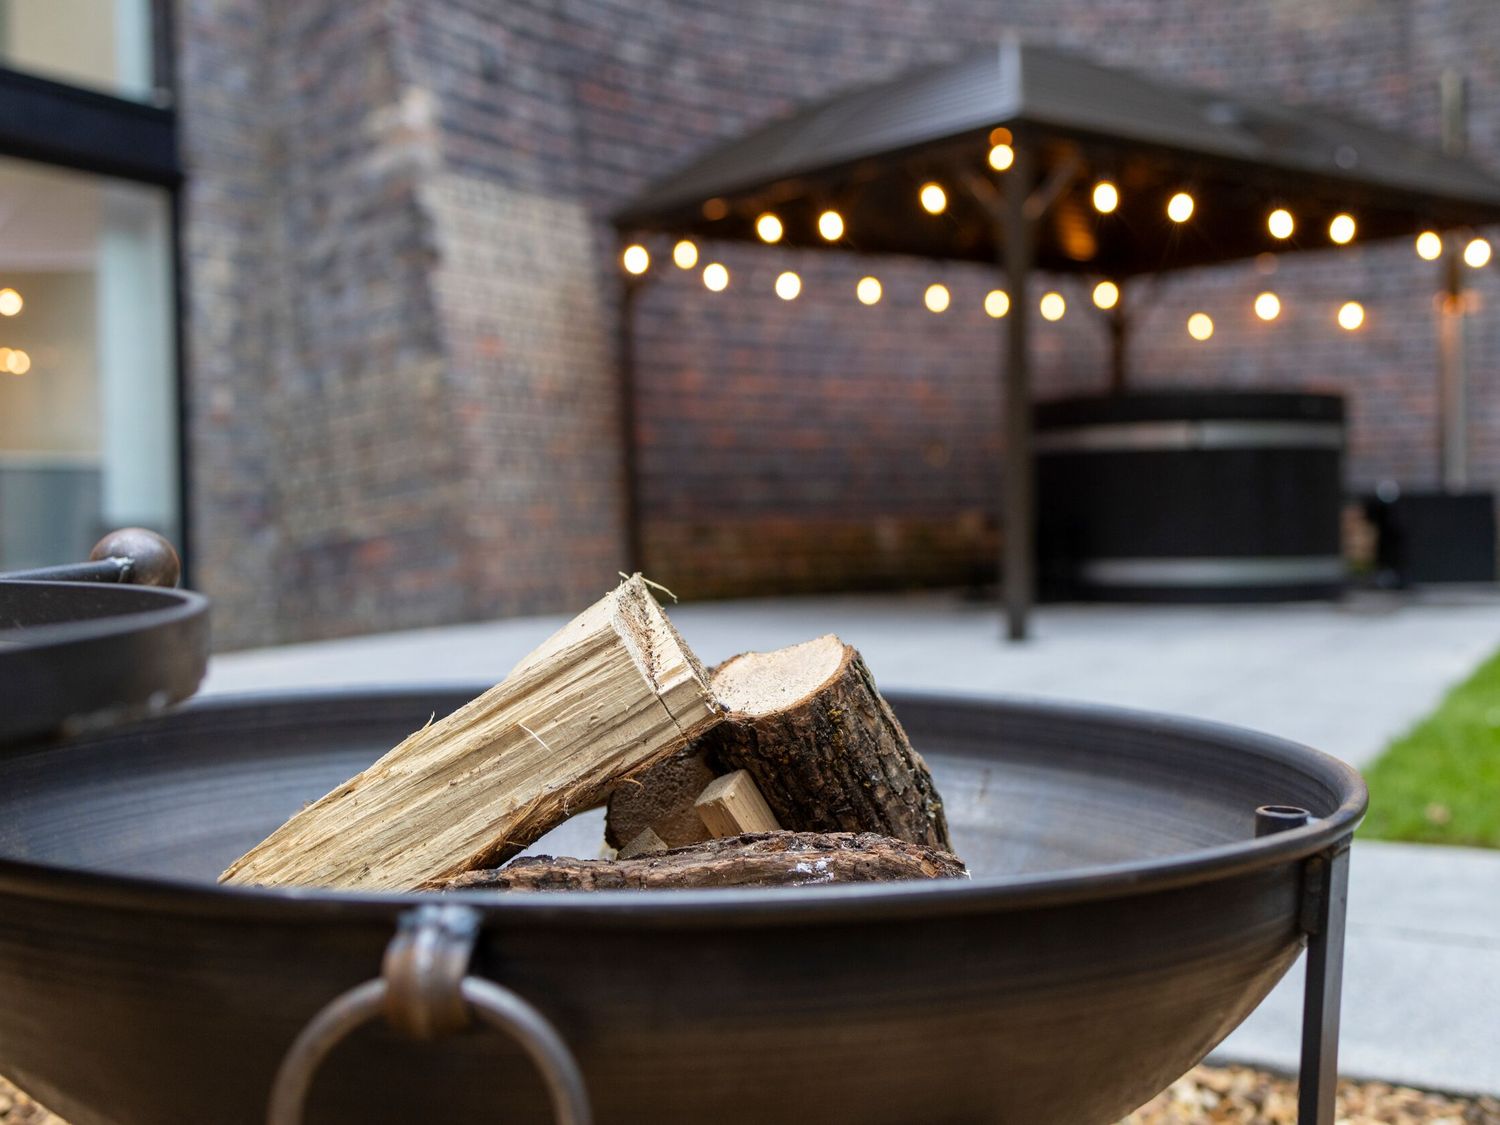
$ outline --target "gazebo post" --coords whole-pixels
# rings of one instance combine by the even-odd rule
[[[1445,491],[1459,492],[1467,487],[1468,386],[1465,350],[1465,300],[1461,265],[1462,247],[1457,235],[1447,235],[1447,251],[1444,255],[1444,291],[1439,300],[1440,426],[1440,480]],[[1442,150],[1451,156],[1462,157],[1467,149],[1467,90],[1463,73],[1451,68],[1442,72],[1440,84]]]
[[[1126,308],[1125,285],[1121,282],[1117,300],[1109,319],[1109,328],[1111,345],[1110,390],[1112,394],[1123,394],[1126,390],[1128,370],[1129,323]]]
[[[617,325],[617,380],[619,428],[622,447],[622,514],[626,556],[626,571],[636,572],[642,569],[642,543],[641,539],[636,421],[635,334],[635,313],[638,295],[644,284],[641,278],[627,274],[623,277]]]
[[[1029,144],[1016,143],[1014,162],[1006,177],[1003,204],[997,230],[1010,301],[1002,374],[1002,406],[1004,414],[1004,442],[1002,452],[1002,527],[1001,576],[1007,638],[1012,641],[1026,640],[1034,595],[1034,499],[1033,426],[1030,373],[1028,277],[1033,263],[1033,219],[1028,213],[1028,202],[1035,178],[1034,157]]]

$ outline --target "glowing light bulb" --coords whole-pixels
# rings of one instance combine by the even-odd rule
[[[633,275],[643,275],[650,267],[650,256],[645,247],[639,244],[633,244],[626,247],[622,253],[621,260],[624,270]]]
[[[1043,317],[1049,321],[1059,321],[1066,312],[1066,302],[1062,295],[1054,290],[1043,295],[1039,303],[1039,309]]]
[[[1337,322],[1339,326],[1347,331],[1355,331],[1363,325],[1365,318],[1365,311],[1362,305],[1356,301],[1350,301],[1343,304],[1337,312]]]
[[[755,229],[758,237],[764,242],[770,244],[776,243],[782,238],[784,231],[783,225],[777,216],[769,212],[760,215],[756,221]]]
[[[6,358],[6,367],[13,375],[24,375],[31,369],[31,359],[26,351],[14,348]]]
[[[1463,256],[1466,264],[1475,269],[1483,268],[1491,260],[1492,252],[1490,243],[1481,237],[1472,240],[1466,245]]]
[[[1428,230],[1420,233],[1415,240],[1415,247],[1417,255],[1425,260],[1430,261],[1436,260],[1441,256],[1443,247],[1442,238],[1437,232]]]
[[[780,274],[776,279],[774,287],[777,296],[783,300],[788,301],[794,300],[799,294],[801,290],[801,282],[799,277],[795,272],[787,271]]]
[[[1098,212],[1107,214],[1115,211],[1119,203],[1119,195],[1118,190],[1114,184],[1108,181],[1100,181],[1094,186],[1092,194],[1092,202],[1094,207]]]
[[[863,305],[872,306],[878,303],[882,296],[882,287],[880,281],[872,276],[867,276],[860,279],[856,286],[856,297]]]
[[[1281,303],[1276,294],[1268,291],[1259,294],[1255,299],[1253,308],[1256,316],[1263,321],[1270,321],[1275,319],[1279,316],[1281,309]]]
[[[1285,209],[1279,208],[1272,211],[1267,217],[1267,226],[1270,234],[1277,239],[1285,239],[1290,237],[1295,229],[1295,221],[1290,212]]]
[[[1111,281],[1105,280],[1100,282],[1094,287],[1092,295],[1093,301],[1098,308],[1106,310],[1115,307],[1119,300],[1120,294],[1118,286]]]
[[[1192,196],[1185,192],[1178,192],[1171,197],[1167,205],[1167,215],[1174,223],[1185,223],[1192,215],[1195,208],[1195,202]]]
[[[942,187],[936,183],[928,182],[921,187],[919,195],[921,206],[928,212],[935,215],[943,212],[947,206],[947,198],[946,193]]]
[[[1005,291],[997,289],[989,292],[986,296],[984,302],[984,310],[991,318],[1000,319],[1007,315],[1010,305],[1010,300],[1008,295]]]
[[[687,270],[693,268],[698,260],[698,250],[695,244],[689,240],[680,240],[673,247],[673,261],[680,269]]]
[[[23,309],[24,301],[20,294],[13,288],[0,289],[0,315],[11,317],[16,315]]]
[[[1189,317],[1187,323],[1187,331],[1193,339],[1201,342],[1206,341],[1213,335],[1214,325],[1210,316],[1202,312],[1196,312]]]
[[[951,301],[951,296],[947,287],[941,284],[932,284],[926,290],[924,296],[924,302],[929,311],[936,313],[941,313],[947,310]]]
[[[704,269],[702,275],[705,286],[711,291],[720,292],[727,288],[729,281],[729,272],[725,266],[716,262],[708,264]]]
[[[817,223],[820,235],[827,241],[836,241],[843,236],[845,229],[844,219],[836,210],[826,210],[819,215]]]
[[[1356,224],[1354,218],[1346,213],[1340,213],[1331,220],[1328,230],[1330,239],[1337,244],[1347,244],[1354,238],[1356,231]]]
[[[1010,144],[1001,142],[993,145],[988,153],[988,162],[991,168],[997,171],[1004,171],[1009,169],[1014,162],[1015,156],[1014,150]]]

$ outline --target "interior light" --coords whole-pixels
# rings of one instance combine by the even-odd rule
[[[1442,238],[1437,232],[1428,230],[1420,233],[1416,238],[1415,247],[1418,256],[1427,261],[1435,261],[1441,256],[1443,247]]]
[[[1184,223],[1192,216],[1195,206],[1194,198],[1186,192],[1178,192],[1171,197],[1167,206],[1167,215],[1173,222]]]
[[[1015,156],[1014,150],[1009,143],[997,143],[992,146],[988,155],[988,161],[991,168],[997,171],[1004,171],[1009,169],[1014,162]]]
[[[24,305],[22,297],[14,288],[8,288],[0,289],[0,315],[11,317],[21,312]]]
[[[673,261],[680,268],[686,270],[693,268],[698,260],[698,249],[695,243],[689,240],[679,240],[673,248]]]
[[[1282,208],[1277,208],[1270,213],[1267,219],[1267,226],[1271,235],[1278,239],[1287,239],[1293,234],[1295,227],[1295,221],[1290,212]]]
[[[947,287],[941,284],[932,284],[926,290],[924,296],[924,302],[929,311],[936,313],[942,313],[950,306],[951,296]]]
[[[1039,303],[1039,308],[1042,316],[1049,321],[1059,321],[1066,312],[1066,303],[1062,295],[1054,290],[1043,295]]]
[[[791,301],[799,295],[801,288],[801,282],[799,277],[795,272],[787,271],[782,273],[777,277],[774,287],[777,296],[786,301]]]
[[[704,269],[702,275],[705,286],[711,291],[720,292],[727,288],[729,281],[729,272],[725,266],[716,262],[708,264]]]
[[[782,237],[784,228],[779,218],[771,213],[764,213],[758,217],[755,227],[758,237],[764,242],[770,244],[778,242]]]
[[[1201,342],[1207,340],[1213,335],[1214,327],[1211,317],[1202,312],[1196,312],[1189,317],[1187,323],[1187,331],[1193,339]]]
[[[621,259],[623,267],[627,272],[633,275],[640,275],[645,273],[650,265],[650,256],[645,247],[639,244],[633,244],[626,247],[622,253]]]
[[[1356,232],[1356,224],[1354,218],[1346,213],[1340,213],[1333,218],[1329,225],[1329,236],[1332,241],[1340,245],[1349,243],[1354,237]]]
[[[1464,252],[1464,260],[1466,264],[1475,269],[1482,268],[1489,263],[1492,255],[1491,244],[1483,238],[1475,238],[1466,245]]]
[[[1111,181],[1100,181],[1093,187],[1092,198],[1093,205],[1098,212],[1107,214],[1116,210],[1119,202],[1119,191]]]
[[[819,215],[817,226],[820,234],[827,241],[836,241],[843,236],[845,229],[844,219],[836,210],[826,210]]]
[[[856,296],[861,303],[867,306],[873,306],[880,301],[882,294],[882,287],[880,281],[872,276],[867,276],[860,279],[856,286]]]
[[[947,197],[943,188],[936,183],[928,182],[921,187],[919,197],[922,207],[928,212],[935,215],[943,212],[947,206]]]
[[[991,317],[997,319],[1002,318],[1007,315],[1010,305],[1010,300],[1007,293],[1003,290],[996,289],[989,292],[986,296],[984,302],[985,312]]]
[[[1362,305],[1356,301],[1350,301],[1343,304],[1338,310],[1337,319],[1339,326],[1348,331],[1358,330],[1363,324],[1365,319],[1365,311]]]
[[[1281,303],[1276,294],[1268,291],[1259,294],[1255,299],[1253,308],[1256,316],[1263,321],[1270,321],[1275,319],[1279,316],[1281,309]]]
[[[1100,282],[1094,287],[1092,296],[1094,303],[1098,308],[1106,310],[1115,307],[1119,300],[1120,292],[1118,286],[1111,281],[1105,280]]]

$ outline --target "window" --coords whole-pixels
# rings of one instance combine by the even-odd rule
[[[138,101],[156,101],[152,35],[152,0],[0,0],[0,66]]]
[[[0,157],[0,571],[81,559],[104,530],[123,525],[147,526],[180,541],[170,192],[166,189]]]

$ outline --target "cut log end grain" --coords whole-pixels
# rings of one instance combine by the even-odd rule
[[[968,878],[963,864],[947,850],[869,834],[776,832],[725,837],[652,855],[616,861],[584,860],[543,856],[521,858],[501,869],[472,871],[439,882],[427,888],[450,891],[496,890],[507,891],[683,889],[722,887],[784,887],[922,879]]]
[[[621,780],[609,798],[606,822],[606,842],[620,849],[646,829],[652,829],[670,847],[679,847],[712,838],[694,807],[695,800],[716,775],[699,754],[679,752],[635,775]]]
[[[401,890],[463,871],[502,863],[576,812],[602,803],[618,779],[664,758],[720,718],[722,710],[708,689],[706,672],[667,619],[639,576],[634,576],[575,618],[520,662],[504,681],[452,714],[416,732],[366,770],[302,810],[226,870],[220,881],[237,884],[321,886],[346,889]]]
[[[704,733],[691,745],[717,773],[747,770],[783,829],[813,832],[869,832],[952,851],[943,805],[925,762],[915,751],[857,651],[830,635],[771,652],[743,654],[717,667],[712,677],[712,690],[729,712],[726,720]]]

